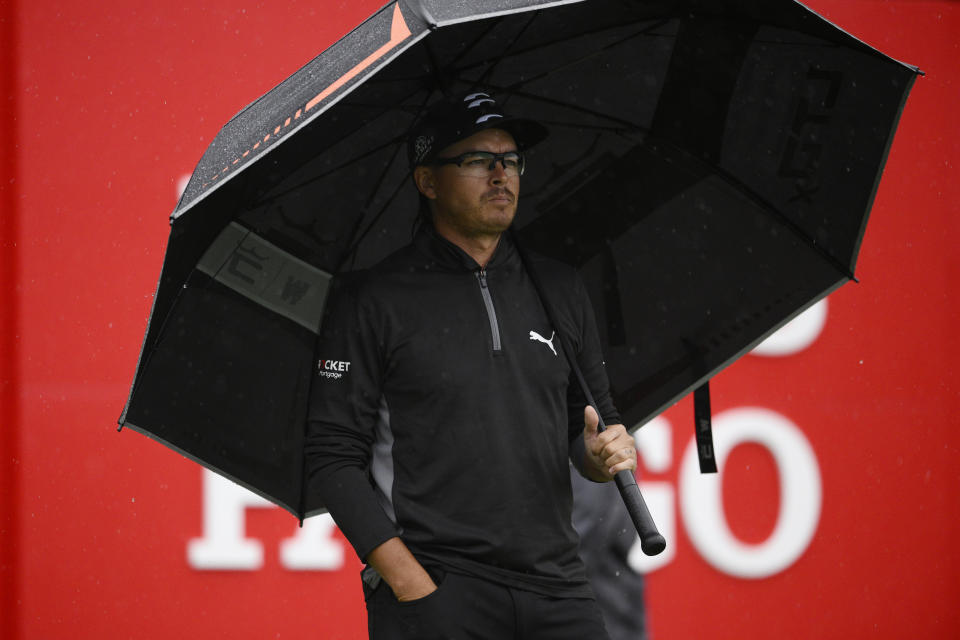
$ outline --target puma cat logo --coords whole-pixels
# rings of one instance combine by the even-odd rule
[[[538,333],[534,331],[530,331],[529,336],[530,340],[538,341],[543,343],[547,345],[556,357],[558,355],[552,343],[555,336],[555,331],[551,334],[551,338],[548,340],[544,338]]]

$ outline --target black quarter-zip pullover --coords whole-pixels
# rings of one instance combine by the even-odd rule
[[[582,447],[584,401],[561,350],[556,330],[566,334],[608,425],[620,420],[611,402],[592,310],[585,289],[573,268],[534,256],[534,266],[551,297],[560,327],[552,327],[514,246],[505,234],[486,268],[427,226],[418,232],[413,242],[368,271],[341,278],[328,306],[318,349],[319,360],[347,363],[345,372],[320,369],[312,391],[307,449],[310,490],[318,493],[361,559],[390,537],[400,536],[419,561],[547,595],[590,597],[571,517],[571,494],[568,458],[572,447]]]

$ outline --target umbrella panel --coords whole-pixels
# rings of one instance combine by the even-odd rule
[[[273,500],[296,515],[304,511],[301,504],[303,423],[313,365],[314,333],[203,274],[196,272],[178,302],[138,384],[136,400],[127,411],[127,424],[183,452],[225,476]]]
[[[719,179],[707,177],[646,215],[640,222],[618,237],[610,238],[606,250],[590,259],[581,269],[590,291],[605,349],[612,390],[626,424],[636,428],[771,333],[778,326],[847,280],[793,233]]]

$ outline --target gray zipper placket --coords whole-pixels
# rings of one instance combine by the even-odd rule
[[[499,328],[495,310],[491,296],[488,287],[485,270],[481,267],[477,272],[477,276],[480,286],[482,296],[488,317],[491,331],[493,347],[493,352],[502,352]]]

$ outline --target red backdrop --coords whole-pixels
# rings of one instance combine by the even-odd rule
[[[221,124],[374,11],[382,0],[242,5],[221,0],[202,3],[142,2],[57,3],[2,0],[0,4],[0,70],[3,74],[0,254],[0,438],[2,471],[0,636],[4,638],[363,637],[365,626],[355,557],[336,532],[314,530],[306,551],[283,548],[298,531],[294,519],[278,509],[242,508],[242,497],[205,486],[202,469],[145,437],[114,431],[135,367],[181,178],[190,172]],[[960,555],[957,550],[960,473],[950,462],[958,456],[957,310],[958,241],[958,127],[952,117],[960,106],[960,4],[946,1],[886,0],[811,0],[812,7],[867,42],[926,71],[909,99],[873,211],[856,272],[862,283],[847,285],[829,298],[822,326],[809,321],[810,340],[783,356],[748,356],[718,376],[712,388],[719,437],[733,448],[723,466],[719,524],[712,536],[707,512],[683,507],[705,486],[683,470],[683,457],[692,434],[692,407],[686,400],[664,414],[643,442],[645,487],[671,545],[658,567],[648,566],[648,610],[653,637],[954,638],[960,635]],[[819,480],[823,498],[817,503],[780,489],[799,479]],[[262,561],[244,569],[240,535],[261,546]],[[219,539],[220,559],[190,541]],[[754,443],[752,424],[778,436]]]

